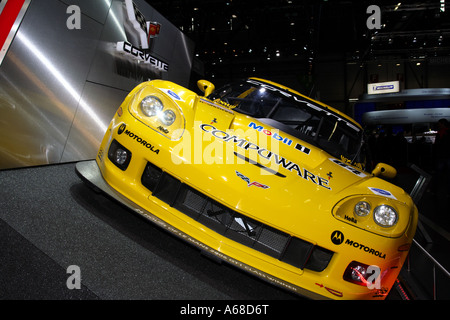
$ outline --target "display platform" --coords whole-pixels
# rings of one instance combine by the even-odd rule
[[[0,171],[0,299],[66,299],[89,300],[93,299],[108,300],[176,299],[191,300],[303,300],[298,296],[283,290],[226,264],[220,264],[201,255],[200,251],[175,237],[101,193],[96,193],[77,176],[74,163],[60,164]],[[71,266],[79,267],[81,278],[81,288],[69,289],[66,281],[73,280]],[[399,292],[394,287],[388,297],[389,300],[401,300]]]

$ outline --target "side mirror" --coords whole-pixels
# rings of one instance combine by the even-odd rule
[[[199,80],[197,83],[199,89],[203,92],[205,97],[209,96],[214,90],[215,88],[214,84],[206,80]]]
[[[378,163],[372,172],[372,175],[375,176],[379,176],[391,179],[396,177],[397,171],[394,167],[384,163]]]

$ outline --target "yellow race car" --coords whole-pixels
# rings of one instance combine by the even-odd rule
[[[77,173],[88,182],[163,228],[194,245],[206,254],[227,262],[276,285],[313,299],[384,299],[392,287],[408,254],[417,226],[418,212],[410,196],[400,188],[386,181],[396,175],[395,168],[379,163],[371,173],[365,171],[363,148],[363,131],[359,124],[341,112],[276,83],[256,78],[249,78],[216,90],[210,81],[200,80],[198,84],[204,96],[171,82],[156,80],[142,83],[130,92],[110,123],[95,160],[78,162],[76,166]]]

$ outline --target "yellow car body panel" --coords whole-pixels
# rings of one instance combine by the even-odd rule
[[[140,84],[126,98],[112,120],[101,144],[96,161],[104,181],[119,194],[143,209],[137,211],[160,221],[168,229],[202,249],[249,272],[284,288],[312,298],[349,299],[384,299],[395,282],[406,257],[416,229],[418,212],[410,197],[401,189],[346,162],[345,157],[338,159],[314,145],[273,127],[266,122],[234,110],[231,104],[219,100],[213,101],[168,81],[156,80]],[[354,214],[354,206],[360,201],[366,201],[373,208],[381,204],[389,205],[398,212],[398,221],[393,227],[382,227],[375,223],[371,214],[361,217]],[[156,96],[165,107],[175,112],[176,120],[172,125],[165,125],[156,119],[146,116],[139,106],[146,96]],[[379,269],[379,276],[367,285],[356,284],[343,278],[353,260]],[[130,158],[124,169],[113,163],[115,155],[111,151],[113,141],[128,150]],[[221,226],[220,216],[225,210],[231,211],[235,234],[229,237],[228,231],[220,232]],[[348,124],[360,129],[359,124],[337,110],[318,102],[319,106],[345,120]],[[144,185],[143,172],[148,172],[149,184],[158,173],[158,195]],[[182,211],[172,196],[182,187],[187,213]],[[297,92],[272,82],[259,79],[252,79],[283,90],[301,97]],[[201,219],[193,217],[193,211],[207,211]],[[162,179],[172,186],[177,190],[164,190]],[[267,236],[265,243],[253,240],[258,231],[258,237]],[[286,237],[285,248],[274,248]],[[156,169],[148,168],[150,162]],[[312,258],[318,263],[309,263]]]

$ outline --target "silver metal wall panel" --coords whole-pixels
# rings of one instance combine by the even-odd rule
[[[87,159],[91,159],[95,158],[98,151],[98,148],[109,124],[119,106],[118,101],[123,101],[129,91],[116,89],[93,83],[87,82],[69,134],[61,162],[77,161]]]
[[[70,30],[66,28],[67,6],[58,1],[39,1],[33,0],[30,5],[18,31],[0,68],[1,87],[0,112],[3,124],[0,128],[0,168],[56,163],[60,161],[67,138],[84,85],[102,28],[100,24],[91,19],[85,19],[82,30]]]
[[[88,81],[126,90],[130,90],[138,83],[147,80],[142,68],[133,61],[122,56],[117,52],[116,47],[117,42],[127,40],[122,21],[124,20],[123,7],[123,0],[114,0],[112,3],[106,19],[104,27],[100,38],[98,50],[96,52],[92,66],[87,79]],[[152,70],[148,70],[149,74],[154,78],[161,78]]]
[[[151,55],[169,64],[168,72],[146,66],[118,53],[116,46],[118,41],[130,41],[124,31],[124,0],[32,0],[13,41],[0,67],[0,169],[75,161],[94,158],[105,130],[114,113],[128,92],[137,84],[148,79],[162,78],[187,86],[189,82],[194,46],[193,42],[143,0],[134,1],[148,21],[156,21],[162,24],[160,35],[152,42]],[[81,10],[81,29],[67,29],[66,22],[70,14],[66,11],[69,5],[77,5]]]
[[[93,19],[98,21],[99,23],[104,24],[107,16],[109,12],[112,0],[87,0],[89,1],[83,0],[59,0],[67,5],[67,6],[74,5],[78,6],[80,9],[82,14],[87,16]]]

